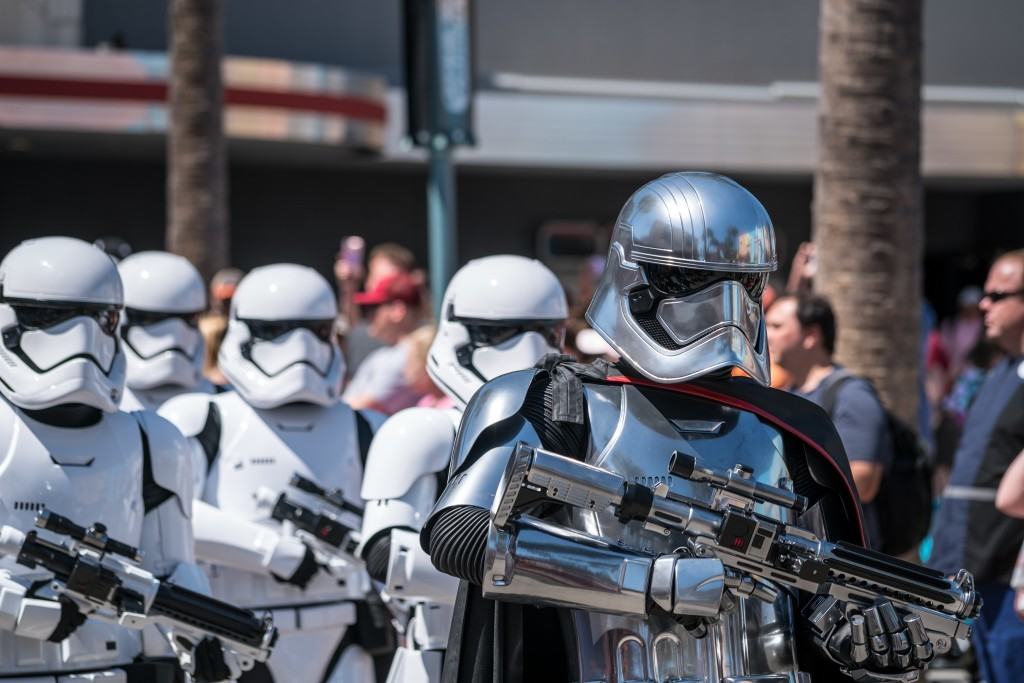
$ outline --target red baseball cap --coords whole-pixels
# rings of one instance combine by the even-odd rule
[[[215,273],[210,284],[211,295],[213,299],[223,301],[232,298],[238,285],[244,274],[241,270],[234,268],[224,268]]]
[[[372,289],[354,294],[353,302],[358,305],[378,305],[400,301],[413,306],[419,305],[421,296],[418,281],[409,274],[400,273],[381,278]]]

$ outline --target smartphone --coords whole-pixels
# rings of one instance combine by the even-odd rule
[[[361,277],[364,271],[365,241],[361,236],[352,235],[342,239],[339,246],[339,258],[347,267],[349,272],[353,278],[357,278]]]

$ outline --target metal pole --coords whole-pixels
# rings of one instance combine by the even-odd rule
[[[456,241],[455,202],[456,192],[454,166],[452,159],[452,147],[445,135],[435,133],[429,146],[429,163],[427,183],[427,200],[430,285],[435,315],[440,320],[440,309],[445,288],[453,273],[456,261]]]

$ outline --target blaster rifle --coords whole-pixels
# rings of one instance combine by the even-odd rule
[[[918,617],[939,655],[949,651],[954,639],[970,636],[970,623],[980,610],[981,597],[975,592],[972,575],[963,569],[951,580],[940,573],[844,542],[825,542],[809,532],[754,512],[756,502],[782,506],[798,514],[807,509],[807,499],[789,490],[752,480],[753,470],[740,464],[726,472],[698,465],[694,457],[674,452],[668,468],[671,475],[710,486],[716,491],[711,504],[672,494],[664,481],[652,488],[625,480],[621,475],[519,442],[507,467],[502,488],[496,497],[493,521],[501,529],[522,509],[521,494],[527,502],[540,497],[584,509],[603,510],[610,507],[623,522],[637,521],[653,532],[666,536],[679,531],[690,540],[697,556],[715,556],[726,566],[771,583],[868,607],[878,596],[888,599],[897,607]]]
[[[241,670],[250,670],[256,661],[267,661],[278,634],[269,616],[258,617],[250,610],[240,608],[157,578],[139,566],[140,554],[136,548],[107,537],[105,525],[96,523],[87,529],[62,516],[44,509],[38,513],[35,522],[37,527],[71,539],[68,543],[55,543],[43,538],[34,530],[24,533],[10,526],[0,527],[0,553],[14,555],[18,563],[30,568],[42,567],[54,575],[54,589],[91,609],[90,615],[103,618],[112,611],[118,624],[138,630],[155,621],[168,623],[178,631],[203,636],[216,636],[235,653]]]
[[[340,510],[349,512],[360,517],[363,513],[363,510],[345,499],[343,492],[339,489],[326,490],[311,480],[296,472],[294,472],[289,484],[292,487],[310,494],[322,500],[328,504]]]
[[[298,536],[322,554],[331,557],[342,556],[349,564],[354,559],[359,540],[358,532],[362,510],[356,506],[344,500],[340,491],[326,491],[315,483],[295,472],[289,485],[318,499],[326,505],[315,509],[289,497],[286,492],[275,494],[263,486],[256,495],[258,505],[271,508],[270,518],[280,522],[289,522],[295,529]]]

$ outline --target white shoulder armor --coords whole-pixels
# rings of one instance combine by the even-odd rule
[[[387,500],[401,497],[408,492],[419,478],[444,470],[448,466],[458,415],[454,410],[441,410],[433,408],[411,408],[401,411],[390,417],[376,433],[369,449],[361,494],[363,500]]]
[[[154,483],[176,496],[185,517],[191,518],[193,489],[192,462],[188,441],[171,422],[152,411],[140,411],[132,414],[142,426],[148,440],[149,464]]]
[[[206,393],[190,392],[173,397],[161,405],[157,412],[160,416],[171,422],[185,437],[193,437],[202,432],[207,422],[210,410],[212,396]]]

